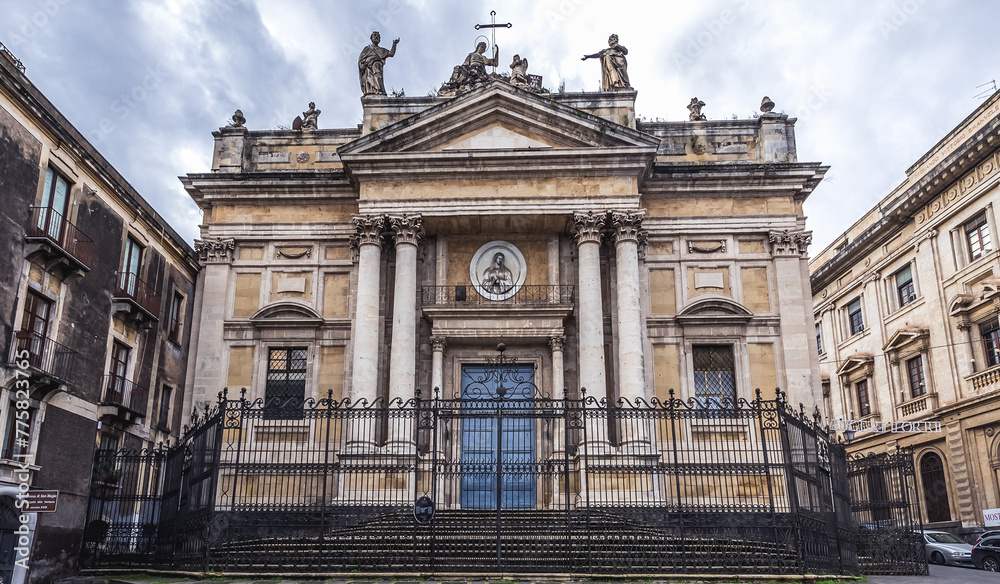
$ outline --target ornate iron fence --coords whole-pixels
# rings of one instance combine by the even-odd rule
[[[149,452],[99,453],[97,468],[144,468],[144,482],[123,470],[119,489],[94,488],[84,549],[91,566],[139,566],[224,572],[331,572],[368,571],[626,573],[698,572],[755,573],[856,573],[857,567],[843,447],[829,440],[815,418],[789,409],[781,392],[774,399],[722,400],[711,405],[672,397],[634,402],[542,396],[528,379],[486,368],[453,396],[421,396],[409,401],[358,403],[326,397],[277,403],[222,396],[217,410],[205,413],[177,447]],[[129,496],[144,501],[142,513],[124,512]],[[491,366],[511,365],[501,356]]]

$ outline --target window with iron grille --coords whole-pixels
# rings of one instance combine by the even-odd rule
[[[269,360],[267,380],[265,392],[265,406],[264,417],[272,419],[297,419],[302,417],[305,392],[307,348],[271,348],[269,352]]]
[[[981,213],[965,224],[965,230],[970,260],[976,260],[991,249],[991,237],[985,213]]]
[[[692,347],[693,355],[695,396],[704,407],[711,409],[735,408],[736,393],[733,348],[731,345],[696,345]]]
[[[871,414],[871,406],[868,383],[867,379],[859,381],[855,385],[855,387],[858,404],[859,415],[863,417]]]
[[[1000,365],[1000,321],[996,318],[980,325],[980,332],[983,342],[986,363],[988,367]]]
[[[899,305],[901,308],[916,299],[915,289],[914,287],[911,268],[909,265],[896,273],[894,277]]]
[[[847,308],[850,333],[852,335],[858,334],[864,330],[864,324],[861,306],[861,299],[859,298],[848,304]]]
[[[926,390],[924,373],[921,356],[917,356],[906,361],[906,364],[911,392],[911,397],[915,398],[925,394]]]

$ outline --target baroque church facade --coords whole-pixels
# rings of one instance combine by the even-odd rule
[[[728,399],[753,399],[757,387],[770,399],[778,386],[810,412],[823,407],[810,311],[805,222],[801,206],[827,170],[822,164],[798,162],[793,118],[772,112],[770,100],[755,119],[707,121],[695,98],[690,122],[637,122],[623,55],[598,53],[606,85],[601,92],[543,93],[519,71],[512,77],[484,76],[486,59],[478,48],[434,97],[379,96],[380,82],[362,100],[364,119],[359,128],[317,129],[315,108],[291,131],[251,131],[241,118],[216,132],[211,172],[182,177],[184,187],[205,213],[197,248],[203,267],[199,282],[184,416],[214,401],[220,388],[246,388],[249,399],[288,397],[366,401],[460,396],[472,372],[504,342],[508,356],[530,366],[531,380],[543,395],[651,401],[673,396],[709,405]],[[380,48],[377,73],[390,53]]]

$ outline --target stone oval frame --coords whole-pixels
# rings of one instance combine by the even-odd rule
[[[470,278],[476,291],[484,298],[494,301],[505,300],[515,295],[525,282],[527,267],[523,256],[516,246],[505,241],[496,240],[483,245],[474,255],[470,263]],[[493,266],[496,257],[502,254],[503,260],[499,266]],[[503,270],[509,272],[509,283],[503,276]],[[500,275],[489,273],[490,268],[498,271]]]

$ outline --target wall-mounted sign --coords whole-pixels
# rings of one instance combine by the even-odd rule
[[[996,527],[1000,526],[1000,508],[993,509],[987,509],[983,510],[984,524],[985,527]]]
[[[48,513],[57,511],[57,507],[59,490],[30,490],[25,495],[26,505],[20,510],[24,512]]]
[[[836,419],[831,420],[830,431],[870,432],[879,433],[941,433],[941,422],[937,421],[888,421],[866,420],[853,420]]]

